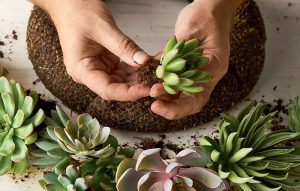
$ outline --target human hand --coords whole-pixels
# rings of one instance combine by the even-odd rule
[[[136,68],[145,63],[150,57],[143,51],[130,39],[119,30],[111,14],[108,10],[103,2],[98,0],[91,0],[87,1],[83,0],[53,0],[49,1],[39,0],[32,0],[32,2],[45,9],[51,17],[57,29],[64,57],[64,61],[68,74],[77,82],[85,85],[97,94],[103,99],[107,100],[130,101],[134,101],[149,95],[151,89],[143,85],[137,83],[137,79]]]
[[[174,120],[182,118],[186,116],[200,112],[208,101],[211,94],[218,82],[227,72],[230,52],[230,41],[229,37],[231,28],[232,20],[236,9],[243,0],[196,0],[184,8],[180,13],[177,20],[175,28],[175,34],[178,40],[189,40],[195,38],[200,39],[200,48],[204,50],[204,56],[209,57],[209,64],[203,69],[213,74],[213,78],[209,82],[201,84],[205,90],[193,96],[187,96],[183,94],[177,95],[176,97],[168,95],[161,84],[155,84],[151,89],[150,96],[157,99],[151,106],[151,110],[159,115],[171,120]]]

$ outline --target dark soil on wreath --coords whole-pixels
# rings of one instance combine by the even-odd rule
[[[47,13],[36,7],[33,10],[29,21],[27,33],[27,41],[29,57],[33,64],[35,70],[42,83],[60,100],[71,109],[79,113],[86,112],[97,118],[102,124],[110,127],[115,128],[137,131],[168,131],[181,130],[197,126],[210,121],[216,117],[222,112],[231,108],[237,103],[248,95],[258,80],[264,65],[266,35],[263,21],[258,7],[253,0],[247,0],[240,7],[234,19],[230,39],[231,50],[230,55],[228,72],[218,84],[211,96],[209,102],[201,112],[176,121],[171,121],[164,118],[153,113],[150,108],[154,98],[147,97],[134,102],[105,101],[84,86],[76,83],[68,76],[63,61],[63,56],[56,29]],[[139,79],[145,83],[152,84],[157,81],[153,78],[155,70],[155,64],[150,64],[139,70]]]

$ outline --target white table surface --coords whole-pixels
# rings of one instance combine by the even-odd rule
[[[275,99],[282,98],[287,103],[289,99],[300,94],[300,4],[300,0],[257,0],[266,23],[268,41],[267,42],[267,52],[266,63],[261,78],[249,97],[251,99],[261,100],[264,95],[264,101],[272,102]],[[167,40],[173,33],[173,28],[177,15],[181,8],[188,4],[183,0],[111,0],[108,3],[119,25],[127,35],[134,39],[139,45],[151,54],[156,54],[163,46]],[[0,65],[5,67],[10,71],[8,78],[13,78],[24,84],[26,89],[34,89],[41,93],[46,92],[47,97],[51,97],[51,94],[47,92],[42,84],[33,85],[32,82],[37,78],[27,57],[27,53],[25,40],[27,23],[32,6],[28,1],[12,0],[0,0],[0,40],[5,42],[6,46],[0,46],[0,50],[4,52],[5,58],[0,60]],[[0,176],[0,191],[15,191],[19,190],[28,191],[37,191],[41,189],[36,181],[41,178],[41,171],[30,169],[34,173],[29,173],[29,180],[25,174],[15,177],[11,175]],[[192,134],[198,137],[202,135],[209,135],[215,130],[214,125],[216,120],[200,127],[172,133],[165,133],[166,139],[174,143],[181,145],[185,143],[192,146],[195,140],[191,139]],[[121,139],[121,143],[127,143],[132,144],[140,139],[136,137],[152,137],[157,141],[160,134],[126,133],[117,130],[113,130],[113,134]],[[17,32],[18,40],[5,39],[4,36],[11,33],[14,29]],[[272,90],[275,85],[277,87],[276,91]],[[241,108],[241,104],[236,108]],[[180,141],[176,138],[180,136]],[[11,45],[8,41],[12,41]],[[8,53],[12,50],[12,54]]]

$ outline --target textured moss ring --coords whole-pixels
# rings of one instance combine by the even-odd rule
[[[56,29],[49,16],[45,12],[40,9],[35,7],[30,17],[27,34],[27,41],[29,57],[39,78],[50,91],[66,105],[71,109],[80,113],[88,113],[95,117],[105,125],[114,128],[124,129],[136,131],[168,131],[184,129],[193,127],[209,121],[217,117],[220,113],[229,109],[235,104],[248,95],[258,80],[264,65],[266,35],[263,21],[258,7],[253,0],[246,0],[240,7],[236,14],[230,36],[230,44],[231,48],[228,72],[218,84],[211,96],[210,101],[201,112],[176,121],[170,121],[155,114],[150,110],[150,106],[153,101],[150,97],[134,102],[127,102],[107,101],[103,100],[86,87],[75,83],[67,74],[63,61],[63,56]],[[191,80],[195,77],[186,77],[186,73],[179,72],[182,66],[186,64],[181,58],[168,65],[168,68],[160,67],[156,74],[165,81],[165,89],[171,93],[174,92],[174,88],[188,94],[201,91],[201,86],[193,86]],[[165,69],[173,72],[172,75],[163,73]],[[202,72],[202,75],[198,74],[198,77],[204,77]],[[181,77],[179,80],[176,75]]]

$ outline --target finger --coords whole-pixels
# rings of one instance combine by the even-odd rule
[[[136,68],[129,65],[123,62],[120,62],[117,67],[117,69],[124,71],[128,74],[132,74],[132,73],[136,72],[137,69]]]
[[[103,26],[104,25],[97,27],[102,30],[96,31],[95,31],[94,35],[94,39],[100,44],[117,56],[122,60],[128,64],[135,67],[139,67],[141,65],[146,63],[150,58],[150,56],[144,51],[132,40],[129,37],[122,33],[120,29],[113,22],[108,24]]]
[[[98,70],[93,70],[95,71],[90,71],[88,75],[85,75],[86,77],[83,82],[86,86],[97,94],[102,98],[106,100],[127,101],[135,101],[143,97],[149,96],[150,90],[151,89],[142,85],[130,86],[128,84],[124,83],[117,83],[113,82],[111,77],[107,74],[103,72]]]
[[[184,99],[179,99],[175,101],[157,100],[151,104],[151,110],[155,113],[167,119],[172,120],[177,120],[189,115],[196,113],[205,105],[206,101],[207,100],[201,99],[188,98]]]
[[[106,93],[108,100],[128,101],[136,101],[144,97],[145,97],[149,96],[150,88],[141,84],[131,86],[125,83],[119,84],[121,83],[111,83],[106,90]]]
[[[155,98],[161,96],[168,95],[168,94],[165,90],[162,84],[161,83],[158,83],[154,84],[151,88],[150,92],[150,96]]]

